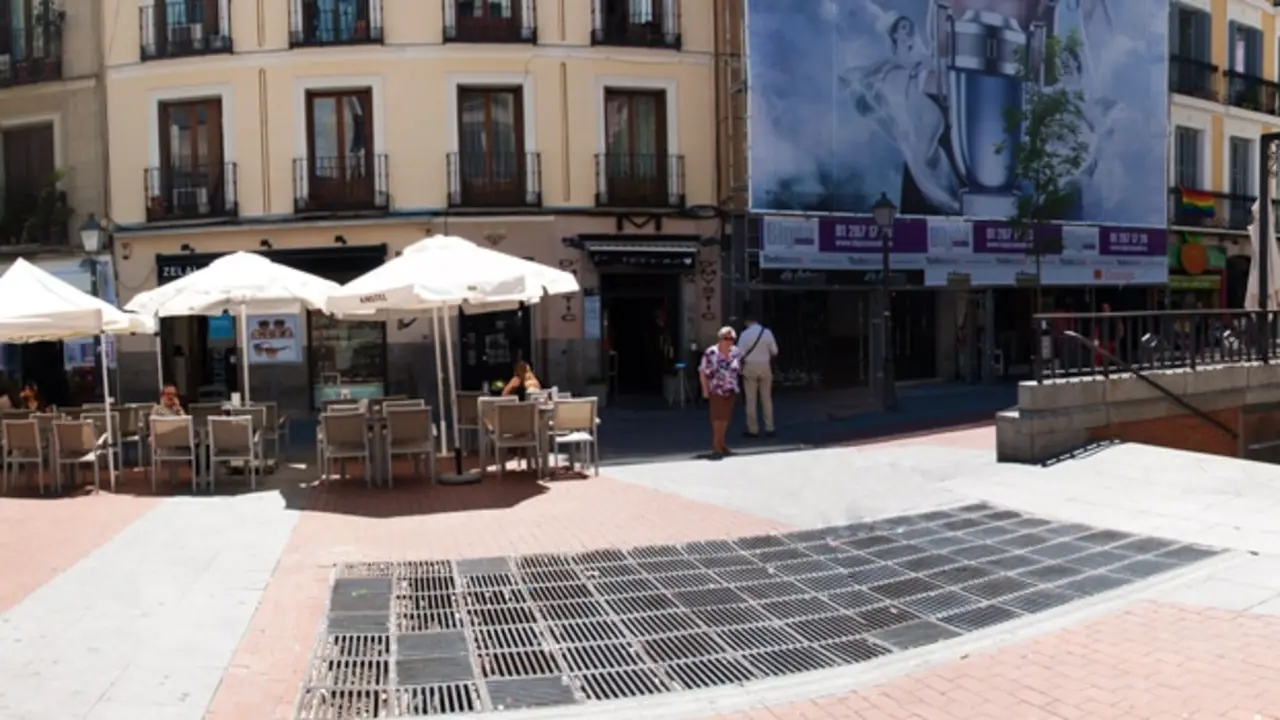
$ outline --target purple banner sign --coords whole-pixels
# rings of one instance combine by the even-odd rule
[[[1110,227],[1104,226],[1100,228],[1099,251],[1101,255],[1120,256],[1133,256],[1164,257],[1167,253],[1167,232],[1162,229],[1123,227]]]
[[[842,253],[879,253],[882,249],[879,228],[872,218],[849,217],[845,218],[824,218],[819,220],[818,246],[819,252]],[[891,252],[898,254],[926,254],[928,250],[928,232],[927,221],[923,219],[896,219],[891,245]]]
[[[1062,238],[1062,227],[1055,225],[1040,225],[1032,227],[1024,237],[1018,237],[1017,232],[1008,223],[987,221],[978,221],[973,223],[973,253],[978,254],[997,254],[1026,255],[1032,253],[1032,243],[1035,237],[1046,239]]]

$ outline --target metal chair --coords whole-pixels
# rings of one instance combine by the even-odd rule
[[[271,443],[272,451],[270,458],[278,462],[280,453],[281,440],[282,436],[287,444],[289,440],[289,434],[288,415],[280,413],[277,402],[265,402],[260,404],[265,410],[264,422],[260,430],[260,440],[265,451],[265,444]],[[264,451],[263,458],[267,457]]]
[[[379,398],[372,398],[367,401],[368,410],[371,414],[378,415],[382,415],[385,404],[389,402],[394,402],[409,399],[407,395],[392,395]]]
[[[133,445],[136,450],[137,465],[141,465],[144,443],[144,433],[142,422],[144,408],[134,404],[129,404],[119,407],[119,417],[120,421],[118,434],[120,439],[120,450],[122,454],[121,465],[123,465],[123,450],[125,445]],[[149,405],[145,408],[149,415]]]
[[[560,446],[565,445],[570,447],[569,460],[571,470],[574,464],[574,449],[585,446],[588,454],[583,461],[583,467],[594,462],[594,475],[599,476],[599,457],[597,403],[597,398],[582,398],[578,399],[563,399],[555,401],[550,438],[554,454],[558,455]]]
[[[83,412],[80,419],[92,422],[96,432],[107,453],[109,462],[118,469],[122,468],[121,456],[121,449],[123,433],[121,422],[121,413],[112,410],[110,420],[110,437],[107,436],[107,414],[103,412]]]
[[[480,436],[483,431],[480,420],[479,409],[479,399],[488,396],[483,393],[474,391],[459,391],[457,395],[458,428],[461,436],[464,453],[470,451],[473,438],[475,447],[478,451],[482,442]]]
[[[386,400],[380,404],[379,413],[385,416],[391,411],[409,409],[419,409],[426,408],[425,400],[421,399],[409,399],[392,399]]]
[[[409,456],[413,458],[415,475],[421,477],[420,462],[424,457],[429,464],[429,476],[434,483],[436,476],[436,463],[437,459],[434,441],[435,437],[431,407],[408,407],[396,408],[384,407],[387,424],[385,438],[385,455],[388,461],[388,486],[393,486],[394,479],[393,462],[396,456]]]
[[[209,417],[208,422],[209,454],[209,483],[211,492],[216,488],[217,469],[221,463],[232,462],[244,462],[250,479],[251,490],[256,490],[257,464],[261,456],[260,437],[255,430],[255,420],[249,414],[223,417]]]
[[[104,455],[104,448],[93,422],[89,420],[76,420],[66,421],[60,420],[53,423],[53,448],[52,457],[55,487],[59,492],[62,487],[62,475],[64,466],[70,466],[73,472],[86,463],[92,464],[95,490],[100,488],[101,473],[100,460]],[[116,491],[113,484],[112,492]]]
[[[362,460],[367,484],[373,486],[373,474],[370,467],[372,456],[367,424],[369,419],[364,412],[326,412],[321,417],[321,426],[323,433],[323,441],[321,445],[322,469],[322,479],[327,482],[334,461],[338,461],[340,466],[340,478],[346,479],[346,460]]]
[[[538,406],[533,403],[520,403],[498,403],[493,406],[494,414],[493,432],[490,439],[498,467],[498,478],[502,478],[505,468],[505,451],[510,450],[526,450],[526,462],[532,457],[540,476],[540,434],[538,426]]]
[[[494,396],[478,395],[476,400],[478,429],[477,434],[478,451],[481,469],[486,468],[496,421],[496,407],[505,404],[515,404],[520,402],[516,396]]]
[[[323,414],[334,413],[344,414],[349,413],[355,413],[364,414],[364,410],[359,404],[347,399],[346,401],[324,401],[321,416],[317,417],[316,432],[316,463],[317,469],[324,467],[323,456],[324,433]]]
[[[150,420],[150,468],[152,491],[156,490],[158,469],[164,464],[179,462],[190,465],[192,480],[192,492],[196,491],[199,479],[197,446],[195,436],[193,418],[189,416],[161,416],[151,415]]]
[[[7,493],[10,474],[18,467],[34,464],[36,468],[39,491],[44,494],[44,446],[41,440],[38,424],[35,420],[3,420],[3,489]]]

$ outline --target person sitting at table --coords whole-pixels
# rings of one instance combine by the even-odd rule
[[[19,403],[20,409],[39,411],[43,409],[43,403],[39,392],[34,382],[26,382],[19,396]]]
[[[176,385],[172,383],[168,383],[163,388],[159,402],[155,405],[152,411],[152,416],[165,417],[178,417],[185,416],[186,414],[180,403]]]
[[[517,395],[521,401],[525,399],[527,392],[540,390],[541,386],[538,379],[527,362],[520,360],[514,364],[513,376],[501,392],[503,396]]]

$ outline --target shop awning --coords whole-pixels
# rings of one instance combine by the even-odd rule
[[[583,247],[596,267],[624,267],[638,269],[677,270],[694,270],[699,247],[696,242],[630,241],[601,241],[591,240],[583,243]]]

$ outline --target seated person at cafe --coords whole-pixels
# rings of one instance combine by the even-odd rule
[[[155,406],[152,411],[152,416],[167,417],[180,417],[186,414],[181,405],[176,387],[173,383],[168,383],[163,388],[159,402]]]
[[[44,405],[39,392],[36,386],[33,382],[26,382],[19,396],[19,409],[38,411],[42,410]]]
[[[503,396],[516,395],[523,400],[527,392],[541,390],[541,385],[527,362],[520,360],[515,363],[514,367],[513,376],[501,392]]]

